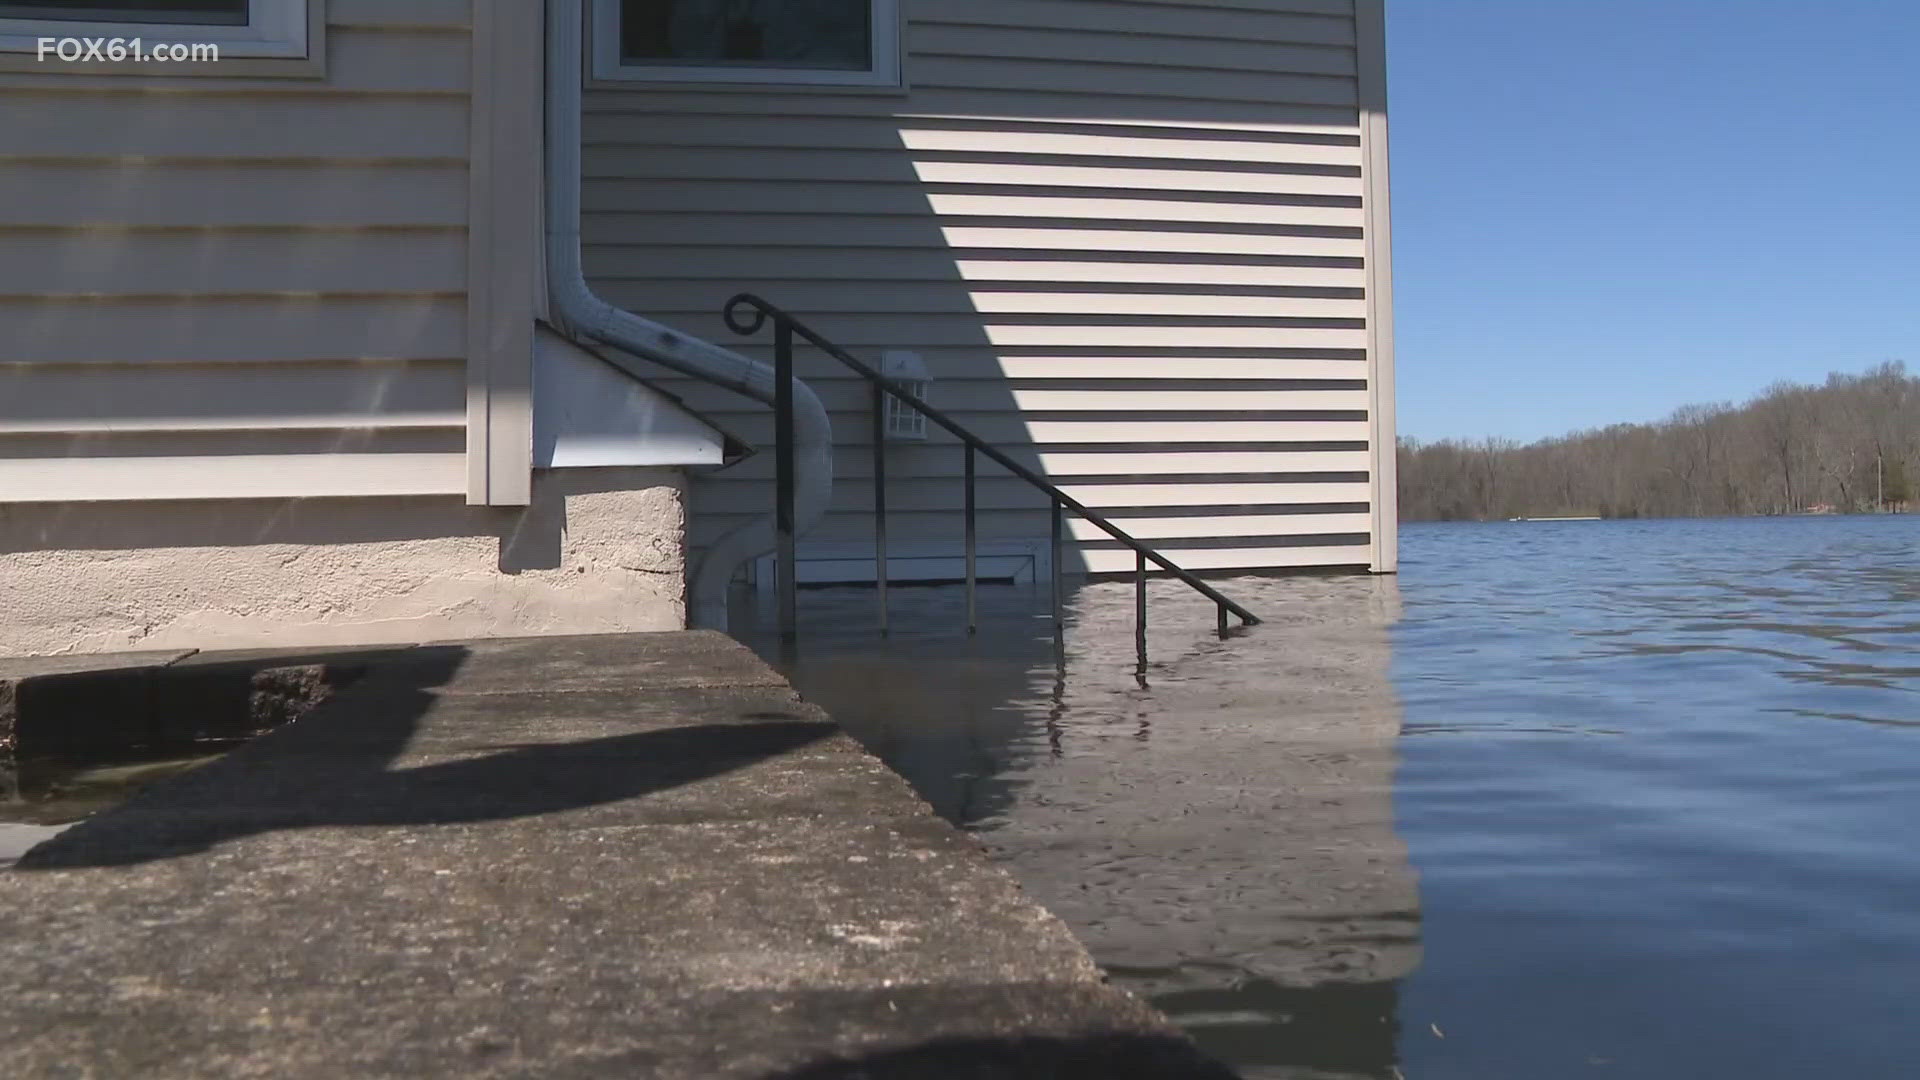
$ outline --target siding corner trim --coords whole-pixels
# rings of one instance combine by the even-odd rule
[[[476,505],[527,505],[531,502],[533,422],[531,392],[539,263],[540,144],[543,103],[543,5],[516,0],[473,0],[467,311],[468,503]]]
[[[1363,178],[1363,216],[1368,370],[1372,499],[1374,522],[1372,533],[1372,569],[1377,573],[1396,573],[1398,556],[1397,453],[1394,377],[1394,350],[1385,22],[1384,0],[1355,0]]]

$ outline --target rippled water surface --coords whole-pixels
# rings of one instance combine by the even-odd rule
[[[892,606],[902,631],[883,643],[870,632],[871,591],[806,592],[806,645],[795,680],[992,852],[1076,932],[1121,984],[1151,998],[1250,1077],[1512,1078],[1909,1077],[1920,1073],[1920,517],[1426,525],[1406,528],[1399,577],[1241,578],[1220,585],[1270,621],[1224,643],[1210,637],[1212,611],[1171,582],[1153,583],[1152,665],[1134,671],[1131,586],[1104,582],[1075,591],[1061,648],[1031,589],[990,588],[980,637],[957,635],[957,589],[899,590]]]

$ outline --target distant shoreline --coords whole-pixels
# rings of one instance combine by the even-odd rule
[[[1517,523],[1619,521],[1687,520],[1749,520],[1791,518],[1874,517],[1914,517],[1911,511],[1879,511],[1869,510],[1853,511],[1803,510],[1788,513],[1696,515],[1657,515],[1633,516],[1577,515],[1557,516],[1469,517],[1447,518],[1402,516],[1401,521],[1408,524],[1421,523]]]

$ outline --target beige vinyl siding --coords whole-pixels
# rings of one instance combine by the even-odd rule
[[[765,360],[767,339],[741,342],[719,318],[732,292],[756,291],[872,361],[885,348],[917,350],[935,378],[931,401],[1128,530],[1195,568],[1370,565],[1373,527],[1366,244],[1355,14],[1349,0],[906,0],[909,91],[893,94],[602,85],[589,89],[586,120],[586,266],[597,290],[613,302]],[[839,485],[816,540],[858,542],[872,536],[869,391],[841,368],[803,351],[800,370],[826,403],[837,429]],[[926,443],[889,445],[891,535],[904,541],[959,538],[961,449],[937,428]],[[697,484],[693,538],[697,545],[771,504],[769,454]],[[1049,530],[1043,497],[982,463],[982,537],[1043,539]],[[766,409],[697,383],[670,379],[667,387],[739,435],[764,445],[772,433]],[[1133,557],[1084,522],[1072,527],[1087,569],[1131,570]]]
[[[7,348],[0,355],[0,502],[465,493],[470,8],[466,0],[326,0],[325,77],[116,76],[9,71],[0,80],[11,104],[0,124],[0,313]]]

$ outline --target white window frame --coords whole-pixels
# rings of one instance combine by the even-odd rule
[[[220,58],[309,58],[310,5],[320,0],[249,0],[249,17],[246,25],[218,25],[128,20],[98,21],[8,17],[0,6],[0,52],[37,54],[42,38],[115,39],[139,38],[148,43],[212,44],[218,46]],[[103,7],[111,4],[111,0],[99,0]]]
[[[748,85],[890,87],[903,85],[901,0],[871,0],[872,66],[866,71],[739,65],[651,64],[626,63],[621,54],[621,0],[593,0],[591,46],[594,77],[601,80],[644,82]]]

